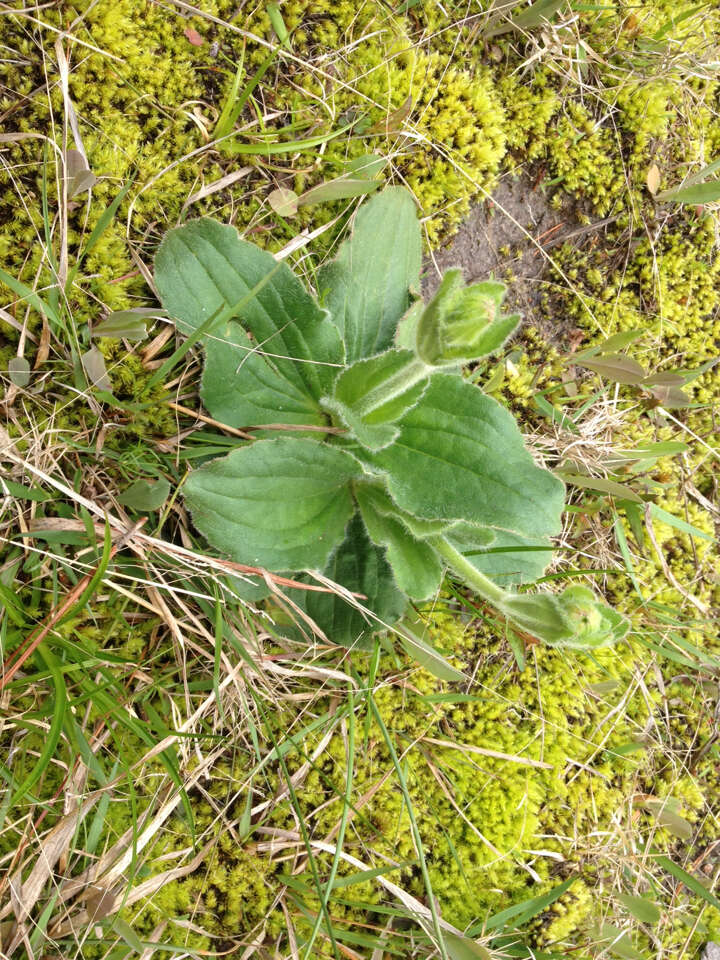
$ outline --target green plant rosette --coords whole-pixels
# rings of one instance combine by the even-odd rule
[[[316,298],[286,264],[240,238],[234,228],[205,218],[169,231],[157,253],[154,278],[164,307],[183,333],[197,337],[206,349],[200,396],[212,417],[235,428],[253,427],[258,438],[192,471],[183,491],[196,528],[213,547],[237,561],[292,575],[313,570],[340,584],[345,593],[300,592],[294,597],[330,640],[350,646],[367,646],[374,632],[395,625],[411,601],[423,601],[437,593],[447,567],[491,602],[514,625],[550,643],[590,647],[617,639],[621,618],[573,588],[561,595],[512,593],[513,586],[537,579],[550,559],[550,539],[559,532],[564,500],[563,482],[534,462],[511,413],[462,377],[461,364],[499,349],[518,321],[500,314],[504,288],[494,281],[465,288],[457,271],[450,271],[427,308],[420,303],[421,233],[412,197],[402,188],[388,188],[363,205],[336,259],[316,271]]]

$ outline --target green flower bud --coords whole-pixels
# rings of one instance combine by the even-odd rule
[[[415,348],[418,357],[429,366],[440,367],[465,363],[479,359],[499,349],[516,327],[520,319],[519,315],[503,316],[501,310],[506,291],[505,284],[491,280],[465,287],[460,269],[451,269],[446,272],[435,296],[423,311],[417,323]]]
[[[629,623],[623,616],[611,608],[597,601],[591,589],[581,586],[570,586],[558,595],[544,593],[509,595],[497,604],[498,609],[505,614],[513,624],[541,640],[549,646],[585,650],[614,644],[625,636],[629,628]]]
[[[563,613],[570,626],[570,635],[547,641],[550,645],[575,649],[591,649],[616,643],[626,635],[629,629],[629,623],[621,614],[597,600],[592,590],[583,586],[572,586],[567,588],[557,598],[562,608]]]

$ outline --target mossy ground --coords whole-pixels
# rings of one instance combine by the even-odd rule
[[[57,323],[2,284],[1,365],[20,354],[33,366],[28,387],[7,384],[8,479],[15,485],[3,502],[3,645],[10,652],[99,558],[88,502],[123,516],[117,494],[138,476],[179,484],[194,458],[228,448],[228,437],[213,427],[192,434],[195,421],[167,401],[198,410],[196,365],[186,357],[159,380],[154,375],[174,344],[157,321],[152,345],[100,340],[113,394],[89,391],[78,358],[90,345],[90,328],[111,310],[154,304],[146,276],[162,232],[187,217],[211,213],[276,252],[307,229],[319,234],[292,255],[309,278],[345,228],[350,200],[303,207],[295,220],[274,214],[267,197],[280,185],[300,191],[340,175],[347,162],[372,152],[388,158],[382,176],[409,185],[423,210],[428,244],[446,241],[474,201],[488,196],[499,178],[525,171],[552,204],[571,194],[597,229],[550,253],[538,328],[558,327],[550,345],[529,324],[505,357],[472,375],[517,412],[540,455],[576,477],[555,576],[586,575],[634,620],[633,641],[591,657],[532,648],[519,671],[500,625],[451,587],[426,614],[430,637],[467,672],[467,685],[451,687],[388,650],[370,659],[285,640],[268,616],[232,602],[232,581],[160,549],[119,556],[87,607],[62,624],[4,694],[2,738],[10,761],[1,771],[12,791],[29,776],[56,728],[56,748],[42,775],[5,817],[2,867],[27,875],[41,861],[49,827],[73,826],[17,928],[18,894],[2,882],[2,946],[17,956],[126,957],[143,941],[147,958],[169,944],[185,955],[305,956],[343,816],[350,752],[354,754],[343,851],[365,866],[341,860],[326,914],[309,956],[436,956],[431,939],[377,877],[394,882],[425,908],[433,897],[446,920],[504,955],[523,944],[551,955],[694,956],[701,941],[720,935],[720,914],[696,884],[712,889],[717,863],[717,576],[715,565],[718,370],[705,364],[716,359],[720,261],[714,210],[655,203],[646,184],[655,165],[664,190],[719,155],[718,84],[709,68],[720,25],[715,6],[682,12],[666,0],[584,7],[523,31],[497,29],[479,6],[289,1],[279,6],[290,46],[277,45],[273,8],[206,0],[189,16],[181,5],[78,0],[3,16],[4,75],[0,106],[4,129],[20,136],[3,141],[0,250],[5,273],[53,300]],[[661,403],[651,385],[616,384],[584,367],[578,351],[636,329],[625,349],[653,375],[680,371],[689,406]],[[64,205],[57,170],[69,102],[96,185]],[[574,879],[567,892],[503,941],[484,927],[489,917]],[[242,85],[266,66],[237,123],[240,134],[215,145],[212,132],[242,58]],[[193,535],[178,497],[146,524],[146,532],[187,549]],[[662,866],[663,853],[696,879],[694,889]],[[660,917],[649,923],[628,894],[657,905]],[[433,889],[422,883],[413,817]],[[287,144],[320,134],[327,142],[298,151]],[[106,224],[102,213],[125,186],[130,189]],[[57,40],[70,66],[64,95]],[[685,449],[655,451],[648,445],[681,441]],[[74,822],[82,795],[95,804]],[[275,153],[257,152],[269,132]],[[61,696],[69,707],[55,729]]]

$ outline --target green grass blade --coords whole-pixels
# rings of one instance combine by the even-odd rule
[[[440,923],[440,916],[433,891],[418,825],[414,813],[406,778],[398,757],[394,744],[375,702],[371,691],[367,691],[368,703],[388,749],[393,765],[395,769],[410,821],[412,834],[420,863],[421,870],[431,914],[434,933],[437,947],[443,960],[450,960],[446,948]]]
[[[352,803],[352,790],[354,766],[355,736],[355,724],[354,705],[352,688],[348,689],[348,735],[346,784],[344,801],[333,861],[323,897],[323,910],[317,914],[308,944],[305,951],[305,960],[310,960],[311,952],[321,925],[324,913],[327,909],[340,861],[349,814]]]
[[[649,507],[653,517],[692,537],[698,537],[712,542],[715,539],[713,534],[702,530],[677,517],[652,502]]]
[[[62,731],[68,700],[67,689],[57,660],[45,644],[41,643],[38,647],[37,652],[48,668],[52,676],[54,693],[54,699],[52,719],[38,760],[12,796],[11,804],[17,804],[40,779],[55,755]]]
[[[285,142],[280,142],[265,144],[237,143],[229,142],[223,146],[224,152],[233,155],[243,155],[270,156],[280,154],[303,152],[314,148],[335,139],[348,133],[351,125],[346,124],[333,131],[304,139]]]
[[[325,900],[317,865],[304,816],[293,784],[292,777],[283,756],[279,756],[279,760],[290,798],[291,803],[296,814],[312,877],[316,892],[321,904],[322,915],[331,944],[335,960],[340,960],[340,955],[335,936],[333,924]],[[265,727],[275,750],[278,746],[277,741],[271,723],[268,718],[260,698],[251,690],[255,704],[264,720]]]
[[[484,931],[502,931],[512,924],[508,929],[515,929],[522,926],[549,906],[563,895],[575,881],[575,878],[571,877],[545,894],[535,897],[514,905],[489,918],[484,925],[479,925],[468,931],[469,935],[477,935]]]
[[[61,328],[62,324],[58,313],[30,287],[18,280],[1,268],[0,269],[0,280],[16,294],[22,301],[27,303],[35,309],[40,315],[45,317],[54,324],[56,328]]]
[[[657,864],[686,886],[692,892],[717,910],[720,910],[720,900],[698,880],[693,876],[687,872],[667,856],[658,854],[651,854]]]
[[[230,134],[246,103],[277,56],[277,52],[273,51],[267,56],[238,97],[239,85],[243,67],[243,61],[240,62],[229,94],[217,123],[214,134],[216,138],[220,139]],[[226,143],[222,143],[219,148],[225,150],[230,146]]]
[[[630,578],[635,590],[643,603],[644,601],[630,553],[621,517],[617,515],[614,524],[614,531],[617,544],[623,558],[627,572]]]

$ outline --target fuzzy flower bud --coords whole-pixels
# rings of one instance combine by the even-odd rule
[[[483,357],[499,349],[518,324],[520,315],[502,316],[501,309],[506,291],[505,285],[492,279],[465,287],[460,269],[451,269],[446,272],[435,296],[423,311],[418,321],[416,333],[416,354],[428,366],[441,367],[466,363]]]

